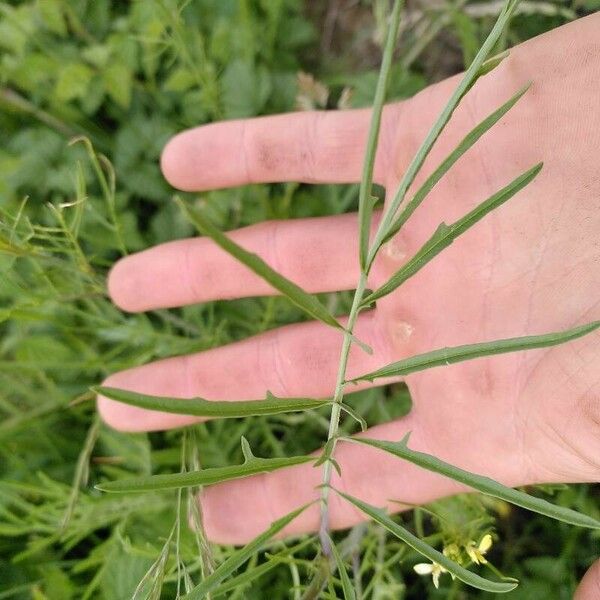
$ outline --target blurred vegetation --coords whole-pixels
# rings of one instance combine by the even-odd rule
[[[285,300],[273,298],[215,303],[141,315],[125,315],[112,306],[105,293],[105,272],[120,255],[193,233],[170,199],[172,191],[159,172],[158,159],[163,143],[180,129],[217,120],[301,109],[364,106],[370,103],[376,79],[386,1],[181,0],[26,0],[0,2],[0,599],[128,599],[157,558],[179,516],[178,559],[168,558],[163,594],[142,589],[140,597],[175,598],[178,574],[196,581],[202,568],[198,539],[185,527],[184,498],[171,494],[104,496],[92,488],[102,478],[178,470],[183,463],[218,466],[242,460],[237,440],[244,434],[261,456],[305,453],[320,446],[328,425],[323,413],[213,422],[180,431],[142,435],[118,434],[97,423],[90,388],[111,372],[162,357],[202,350],[302,318]],[[598,552],[598,536],[471,495],[449,499],[400,517],[429,540],[462,545],[494,529],[498,539],[488,557],[503,572],[522,579],[512,599],[570,598],[579,577]],[[389,96],[409,97],[429,83],[457,71],[472,57],[499,7],[493,2],[432,4],[426,1],[408,4]],[[188,195],[189,201],[201,201],[224,230],[267,219],[338,213],[356,209],[355,187],[280,184]],[[485,598],[444,577],[439,591],[412,571],[415,555],[371,525],[353,531],[354,552],[361,552],[363,591],[373,598]],[[315,545],[308,539],[286,551],[297,560],[279,562],[251,585],[223,595],[236,598],[301,597],[291,587],[310,580]],[[597,0],[578,2],[524,2],[503,44],[509,46],[599,7]],[[372,424],[407,413],[411,401],[402,385],[356,394],[351,401]],[[598,492],[589,486],[558,486],[542,489],[559,503],[590,513],[597,511]],[[324,299],[339,314],[347,309],[348,294],[332,294]],[[214,556],[219,561],[231,550],[215,547]]]

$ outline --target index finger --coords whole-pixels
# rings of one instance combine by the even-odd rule
[[[350,183],[359,182],[370,120],[370,109],[359,110],[299,112],[251,119],[226,121],[202,126],[184,131],[171,139],[163,151],[161,165],[164,176],[175,187],[188,192],[237,186],[253,183],[296,181],[311,183]],[[395,105],[384,109],[379,147],[375,164],[374,181],[382,183],[383,176],[382,159],[389,145],[385,141],[393,127]]]

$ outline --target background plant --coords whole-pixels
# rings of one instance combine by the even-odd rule
[[[90,489],[77,495],[91,455],[90,482],[178,469],[194,465],[196,443],[200,444],[203,466],[218,467],[242,462],[237,440],[244,433],[258,456],[305,455],[323,434],[325,412],[213,422],[195,427],[182,455],[182,433],[123,436],[96,425],[87,388],[108,373],[156,357],[203,349],[299,318],[300,314],[283,299],[245,300],[135,316],[119,314],[104,297],[104,270],[120,253],[192,233],[192,227],[167,199],[170,193],[155,164],[163,142],[179,128],[215,119],[292,109],[297,100],[317,106],[324,98],[302,80],[296,86],[297,70],[319,70],[329,87],[329,104],[364,105],[371,101],[377,71],[349,75],[353,52],[327,55],[320,65],[310,59],[319,40],[300,2],[193,2],[185,7],[161,1],[122,6],[106,2],[17,2],[2,5],[0,44],[3,48],[0,126],[5,143],[0,152],[2,213],[2,325],[0,451],[2,455],[0,589],[16,597],[129,597],[152,564],[155,574],[165,567],[164,597],[174,597],[177,564],[188,564],[188,575],[198,582],[203,543],[183,527],[171,537],[171,556],[161,553],[178,515],[173,495],[104,497]],[[226,229],[268,218],[340,212],[356,206],[356,188],[273,185],[204,194],[204,208],[213,222]],[[590,534],[538,519],[495,561],[504,571],[524,579],[523,593],[539,593],[554,576],[568,594],[584,561],[595,552]],[[421,594],[425,584],[409,571],[414,559],[405,547],[368,525],[344,546],[361,548],[366,577],[374,594]],[[491,526],[490,514],[507,508],[471,495],[436,503],[432,519],[423,510],[415,511],[415,530],[430,540],[478,539]],[[265,564],[262,552],[251,557],[249,574],[262,566],[264,575],[249,588],[238,588],[237,595],[287,594],[291,580],[306,585],[317,546],[305,539]],[[446,10],[406,14],[403,22],[436,23],[442,18],[444,35],[458,34],[467,63],[469,42],[476,48],[491,25],[489,15],[458,17]],[[428,46],[408,64],[404,57],[394,63],[389,97],[412,95],[432,74],[434,46]],[[389,411],[408,411],[409,400],[402,385],[358,394],[351,404],[372,423],[390,418]],[[541,4],[533,7],[552,14],[516,17],[504,44],[562,23],[577,6]],[[553,490],[560,503],[593,513],[593,494],[583,486]],[[117,182],[113,191],[108,163],[99,158],[101,181],[84,144],[67,145],[76,135],[85,135],[113,163]],[[509,518],[496,521],[506,540],[524,519],[514,509]],[[388,7],[376,2],[366,37],[380,30]],[[349,309],[347,293],[322,298],[336,315]],[[229,548],[212,549],[218,564],[232,554]],[[547,563],[559,545],[562,550],[560,569]],[[410,592],[402,592],[404,578],[411,582]],[[342,91],[346,86],[355,88],[351,99]],[[344,421],[342,433],[349,433],[354,425]],[[400,44],[414,33],[406,27]],[[374,66],[381,52],[372,50]],[[176,563],[174,545],[182,560]]]

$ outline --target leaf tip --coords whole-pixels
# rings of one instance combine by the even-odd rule
[[[256,458],[251,449],[250,445],[245,436],[242,436],[240,441],[241,443],[242,452],[244,457],[244,464],[248,463]]]
[[[401,445],[407,447],[409,439],[412,433],[412,431],[408,431],[402,438],[399,443]]]

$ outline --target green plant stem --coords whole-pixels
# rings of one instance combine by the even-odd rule
[[[352,344],[352,333],[361,308],[361,301],[366,287],[368,272],[362,271],[354,296],[346,327],[341,353],[331,414],[327,441],[334,443],[338,435],[341,407],[343,401],[347,367],[350,349]],[[324,464],[321,494],[321,514],[319,535],[323,552],[327,557],[331,557],[331,545],[329,535],[329,489],[332,473],[332,462],[329,458]]]
[[[492,30],[479,51],[438,118],[431,128],[406,170],[393,197],[385,209],[372,243],[367,259],[367,267],[372,265],[376,255],[384,241],[392,226],[398,210],[416,176],[436,141],[450,119],[461,100],[477,79],[484,62],[500,37],[518,1],[514,0],[506,4]]]
[[[385,98],[390,74],[394,48],[396,44],[400,20],[400,12],[403,5],[403,0],[396,0],[390,19],[390,24],[385,46],[381,68],[374,99],[372,115],[364,161],[359,191],[359,254],[361,270],[365,268],[367,259],[369,236],[372,214],[371,200],[374,166],[382,117],[382,108]]]
[[[110,226],[113,232],[122,255],[125,256],[128,254],[124,238],[121,224],[117,214],[117,209],[115,199],[115,174],[111,163],[104,155],[98,154],[89,138],[85,136],[79,136],[72,139],[69,144],[70,145],[81,142],[85,146],[91,163],[106,202],[111,221]],[[105,173],[106,169],[108,176],[108,181]],[[105,169],[102,168],[101,161],[104,165]]]
[[[73,137],[81,133],[57,117],[40,108],[27,99],[11,89],[2,87],[0,90],[0,103],[4,103],[13,109],[30,115],[44,124],[68,138]]]

